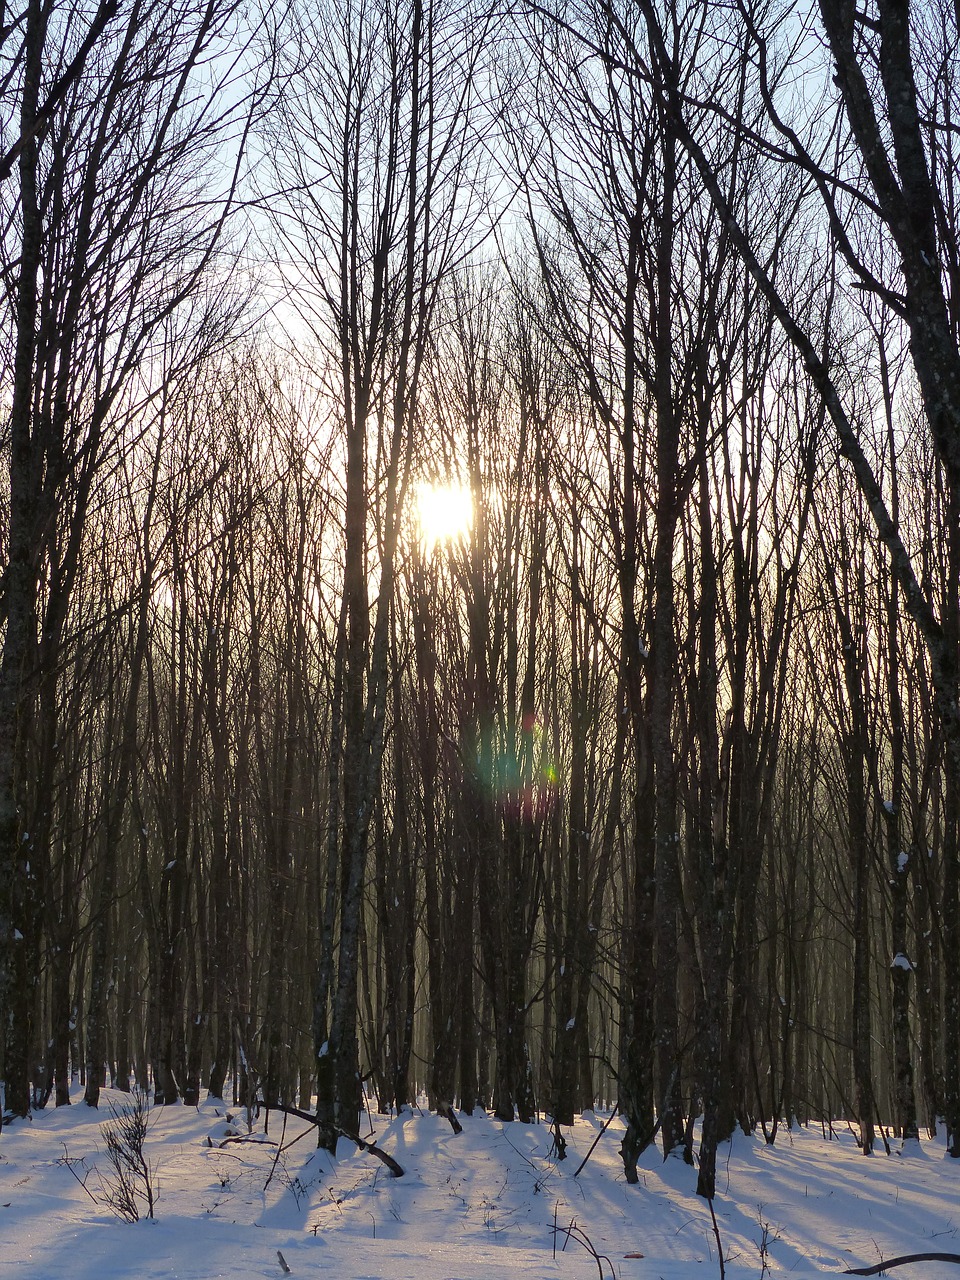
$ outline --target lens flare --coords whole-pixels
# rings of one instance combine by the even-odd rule
[[[553,809],[558,798],[559,775],[541,724],[535,715],[526,715],[512,740],[504,742],[502,736],[489,732],[482,733],[477,743],[477,776],[497,809],[506,816],[530,822],[542,821]]]

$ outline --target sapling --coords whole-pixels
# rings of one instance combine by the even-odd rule
[[[142,1206],[146,1207],[146,1216],[152,1220],[158,1193],[155,1182],[155,1172],[143,1151],[149,1126],[149,1105],[146,1094],[138,1088],[134,1088],[131,1102],[120,1105],[110,1104],[111,1119],[100,1126],[113,1174],[106,1177],[99,1174],[104,1203],[119,1217],[128,1222],[140,1220]]]
[[[758,1224],[761,1232],[761,1239],[757,1242],[761,1263],[761,1278],[771,1272],[769,1258],[769,1249],[771,1245],[780,1239],[778,1230],[765,1220],[763,1216],[763,1206],[758,1204],[757,1209]]]

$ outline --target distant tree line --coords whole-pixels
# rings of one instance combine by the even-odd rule
[[[599,1103],[620,1108],[626,1179],[651,1141],[697,1165],[699,1193],[714,1196],[717,1146],[738,1125],[774,1141],[780,1125],[854,1123],[864,1153],[945,1121],[949,1152],[960,1157],[960,284],[956,7],[941,3],[706,4],[478,4],[333,0],[252,12],[228,0],[29,1],[0,23],[3,485],[0,507],[0,1070],[6,1116],[68,1101],[78,1075],[92,1107],[105,1084],[196,1104],[203,1092],[315,1109],[324,1145],[357,1131],[366,1093],[398,1112],[422,1094],[456,1126],[456,1109],[552,1123],[558,1156],[574,1115]],[[470,528],[435,542],[417,518],[417,485],[453,482],[473,496]]]

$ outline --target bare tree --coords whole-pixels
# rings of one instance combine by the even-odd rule
[[[16,157],[19,183],[4,187],[8,230],[4,241],[5,277],[14,300],[8,459],[9,529],[2,587],[6,625],[0,675],[0,896],[0,998],[9,1032],[4,1071],[8,1105],[19,1113],[27,1108],[28,1052],[36,970],[27,959],[38,937],[38,871],[47,851],[31,847],[23,753],[42,688],[55,676],[69,605],[79,572],[78,554],[97,473],[128,442],[150,388],[158,335],[179,315],[179,336],[192,359],[198,342],[218,341],[230,308],[186,308],[215,262],[239,174],[236,167],[223,171],[219,145],[238,122],[242,132],[254,100],[234,91],[226,109],[211,55],[231,48],[237,26],[235,6],[132,5],[107,31],[104,10],[84,22],[67,6],[45,6],[28,4],[24,22],[24,56],[13,77],[20,108]]]
[[[323,1141],[334,1143],[339,1129],[355,1132],[361,1103],[357,1025],[359,953],[368,839],[381,777],[389,688],[388,657],[398,538],[411,462],[420,378],[439,285],[469,243],[476,214],[467,189],[475,124],[471,116],[486,50],[484,24],[467,9],[454,13],[416,0],[399,8],[384,4],[291,11],[291,28],[282,32],[288,95],[270,133],[280,192],[270,203],[287,276],[296,285],[298,314],[324,353],[318,373],[342,433],[344,544],[330,767],[329,872],[315,1004],[315,1029]],[[371,601],[371,579],[376,572],[376,600]]]
[[[952,620],[941,624],[938,602],[926,594],[856,427],[856,412],[838,374],[823,359],[803,318],[763,265],[754,239],[739,221],[701,139],[703,123],[720,119],[730,125],[731,145],[755,145],[792,163],[824,210],[829,231],[858,288],[870,290],[909,330],[913,365],[931,439],[951,489],[956,489],[958,449],[957,414],[960,356],[951,315],[951,288],[956,279],[956,233],[937,187],[952,166],[942,161],[954,105],[938,71],[956,39],[956,14],[945,10],[924,34],[938,52],[919,63],[914,52],[923,30],[907,8],[881,0],[868,12],[831,0],[819,7],[835,70],[834,86],[847,122],[851,147],[834,148],[832,136],[818,127],[823,113],[813,113],[813,132],[782,114],[778,102],[784,61],[763,13],[741,4],[741,45],[757,70],[757,87],[770,129],[732,117],[713,86],[686,101],[676,86],[675,52],[653,3],[642,0],[652,61],[639,56],[633,64],[644,78],[649,69],[689,153],[743,260],[816,384],[837,435],[841,453],[852,469],[902,592],[903,604],[924,637],[945,743],[944,773],[952,793],[960,770],[960,704]],[[898,280],[878,279],[860,248],[873,234],[888,238],[898,263]],[[947,862],[943,905],[947,950],[955,955],[958,929],[956,859]],[[947,1086],[946,1107],[950,1150],[960,1154],[960,1093],[953,1082]],[[946,1063],[956,1063],[960,1004],[948,995]]]

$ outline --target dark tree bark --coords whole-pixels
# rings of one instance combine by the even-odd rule
[[[40,515],[38,486],[43,458],[41,441],[34,435],[32,417],[42,226],[38,200],[38,156],[37,127],[47,16],[39,0],[30,0],[26,11],[24,73],[19,115],[22,144],[18,159],[21,226],[16,291],[16,344],[10,423],[10,507],[4,587],[6,622],[0,671],[0,1019],[5,1032],[2,1068],[6,1109],[19,1116],[29,1112],[29,1056],[32,1033],[34,975],[29,970],[29,958],[36,931],[36,883],[27,867],[28,853],[21,826],[24,749],[35,693],[38,610],[35,552],[36,526]]]
[[[895,576],[891,575],[887,592],[886,623],[886,698],[890,737],[890,787],[888,796],[878,795],[885,831],[891,907],[891,959],[892,1035],[895,1078],[894,1094],[898,1135],[905,1141],[919,1138],[911,1045],[910,990],[913,967],[907,940],[909,859],[903,835],[905,730],[901,686],[900,602],[899,585]],[[891,471],[891,517],[896,524],[900,523],[896,444],[890,375],[882,333],[878,344],[887,426],[887,442]]]

